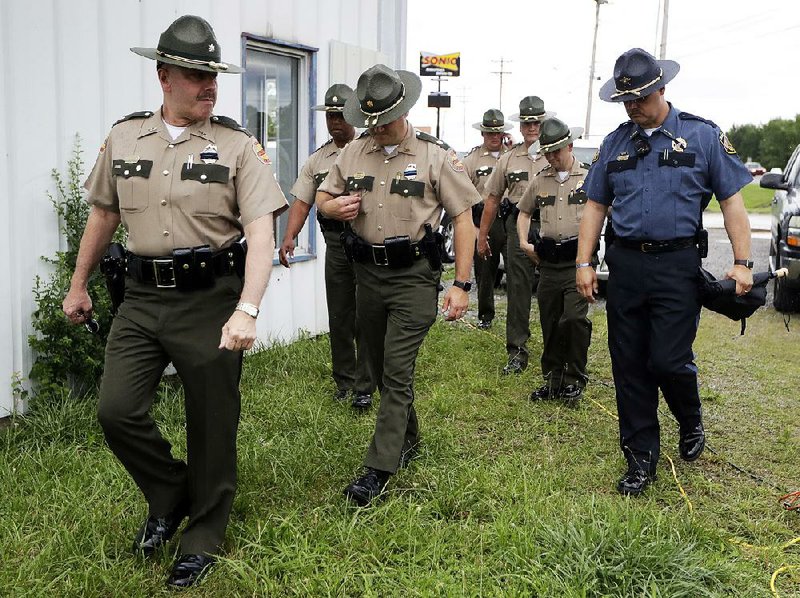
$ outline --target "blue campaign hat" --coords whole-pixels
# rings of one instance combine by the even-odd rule
[[[603,100],[609,102],[621,102],[639,99],[646,96],[663,87],[675,77],[680,70],[680,66],[677,62],[670,60],[659,60],[641,48],[634,48],[622,54],[617,60],[614,67],[614,76],[603,85],[599,92],[599,97]]]

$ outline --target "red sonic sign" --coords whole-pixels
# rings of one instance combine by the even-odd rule
[[[460,52],[440,55],[424,52],[420,52],[420,76],[449,76],[456,77],[460,75]]]

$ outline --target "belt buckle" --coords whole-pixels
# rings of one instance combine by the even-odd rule
[[[388,261],[385,246],[381,245],[371,245],[371,253],[373,260],[374,264],[378,266],[388,266]],[[382,253],[382,261],[379,261],[378,255]]]
[[[644,241],[646,242],[642,242],[640,248],[642,252],[647,253],[653,251],[656,247],[655,243],[648,241]]]
[[[154,276],[157,288],[176,288],[176,284],[174,272],[174,264],[172,258],[167,258],[163,259],[153,259],[152,262]],[[161,279],[166,274],[172,279],[166,282]]]

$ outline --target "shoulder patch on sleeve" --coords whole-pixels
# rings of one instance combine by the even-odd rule
[[[106,137],[101,145],[99,150],[99,154],[103,154],[105,151],[107,146],[108,138],[109,137]]]
[[[137,112],[131,113],[121,118],[115,122],[112,126],[115,126],[126,121],[134,119],[142,119],[151,117],[154,113],[151,111],[141,111]]]
[[[238,122],[234,119],[229,117],[218,115],[213,115],[210,119],[212,123],[220,125],[230,129],[239,131],[244,133],[251,137],[253,136],[251,132],[245,128],[240,126]]]
[[[723,147],[726,152],[731,155],[736,155],[737,151],[736,150],[724,132],[720,131],[719,135],[719,139],[720,143]]]
[[[421,131],[416,131],[415,133],[417,138],[424,141],[435,144],[441,147],[446,150],[450,149],[449,145],[434,136],[428,134]]]
[[[463,164],[454,150],[450,149],[448,151],[448,162],[452,170],[456,172],[464,172],[465,168]]]
[[[271,160],[263,147],[257,139],[253,136],[252,143],[252,149],[258,160],[267,165],[271,165]]]

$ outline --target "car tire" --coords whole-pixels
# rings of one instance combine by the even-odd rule
[[[443,263],[453,263],[455,260],[454,233],[454,225],[452,219],[446,214],[443,215],[440,227],[440,231],[444,239],[441,259]]]

